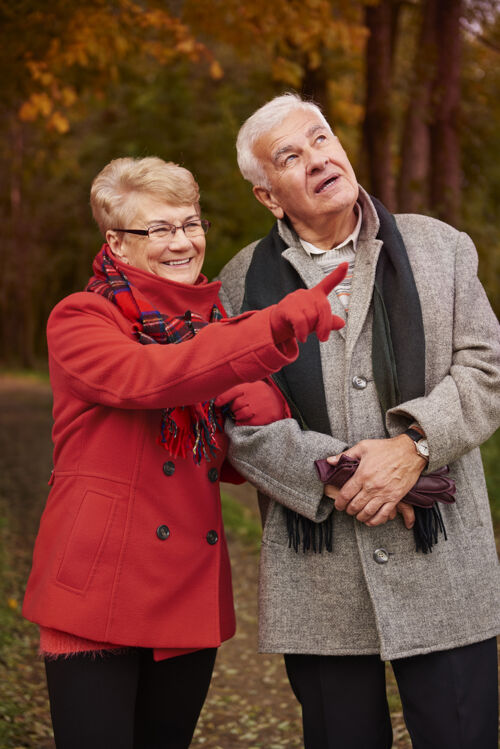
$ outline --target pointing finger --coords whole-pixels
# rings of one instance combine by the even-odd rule
[[[321,291],[327,296],[333,289],[336,286],[344,279],[348,270],[348,262],[343,262],[334,270],[316,285],[315,289]]]
[[[338,330],[344,327],[345,326],[345,322],[341,317],[336,315],[332,315],[331,322],[330,330]]]

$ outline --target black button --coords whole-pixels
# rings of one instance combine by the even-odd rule
[[[163,464],[163,471],[166,476],[172,476],[175,471],[175,466],[174,462],[170,461],[168,461]]]
[[[208,472],[208,477],[210,481],[211,482],[215,482],[217,481],[219,476],[218,471],[216,468],[211,468]]]
[[[217,544],[218,540],[218,535],[216,531],[215,530],[211,530],[207,532],[206,538],[207,542],[211,545]]]
[[[167,525],[161,525],[157,528],[156,532],[157,536],[160,540],[164,540],[168,539],[170,535],[170,531]]]

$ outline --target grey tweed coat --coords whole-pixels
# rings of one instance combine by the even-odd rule
[[[357,249],[350,306],[345,329],[333,332],[328,341],[320,344],[327,407],[333,436],[301,431],[294,419],[288,419],[263,427],[226,427],[232,440],[231,461],[269,500],[264,503],[259,593],[259,646],[261,651],[321,654],[378,654],[385,660],[447,649],[486,639],[500,633],[500,574],[479,447],[500,424],[500,329],[477,276],[477,255],[470,237],[439,221],[418,215],[396,215],[398,226],[405,242],[421,301],[426,340],[426,396],[406,402],[386,414],[386,425],[391,436],[402,432],[413,419],[419,422],[427,435],[430,451],[429,471],[448,463],[457,485],[456,505],[441,506],[449,540],[441,538],[430,554],[415,553],[413,534],[404,527],[401,517],[373,529],[334,509],[334,553],[296,552],[289,548],[283,505],[317,522],[325,518],[334,505],[323,494],[312,460],[338,453],[362,439],[384,437],[384,428],[371,370],[371,302],[376,264],[381,242],[375,239],[379,221],[368,195],[360,188],[363,218]],[[240,312],[245,276],[256,242],[239,252],[221,271],[223,301],[231,315]],[[288,247],[283,254],[309,287],[321,280],[322,274],[284,222],[279,222],[280,232]],[[345,311],[333,292],[330,297],[333,312],[345,317]],[[352,386],[356,375],[367,379],[363,390]],[[381,564],[377,549],[386,549],[388,562]]]

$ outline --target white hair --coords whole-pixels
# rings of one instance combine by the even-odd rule
[[[199,202],[199,188],[192,174],[186,169],[172,162],[166,162],[158,157],[145,157],[141,158],[123,157],[111,161],[101,170],[92,183],[90,201],[94,217],[104,237],[108,229],[125,227],[128,221],[134,221],[136,203],[142,194],[150,195],[175,206],[192,204],[198,206]]]
[[[254,185],[258,185],[270,189],[270,185],[263,166],[254,153],[254,147],[257,141],[266,133],[281,123],[288,115],[298,110],[310,111],[317,115],[321,122],[331,131],[331,128],[318,105],[310,101],[305,101],[296,93],[286,93],[272,99],[257,110],[243,124],[239,131],[236,143],[238,165],[243,176]]]

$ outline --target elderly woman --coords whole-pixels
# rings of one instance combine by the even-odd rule
[[[297,357],[297,343],[314,330],[321,341],[344,322],[332,316],[326,296],[343,274],[343,269],[314,289],[297,291],[272,307],[227,320],[218,298],[219,283],[209,283],[201,273],[208,222],[200,216],[198,187],[190,171],[157,158],[112,160],[95,179],[91,191],[92,212],[106,240],[93,265],[94,274],[84,292],[69,295],[54,308],[48,323],[50,370],[54,399],[54,469],[50,482],[52,486],[40,526],[23,612],[40,627],[57,749],[188,747],[208,688],[218,645],[233,635],[235,628],[229,561],[221,516],[219,480],[230,478],[225,462],[226,444],[219,405],[232,399],[232,412],[264,422],[284,416],[283,402],[267,381],[257,382]]]

